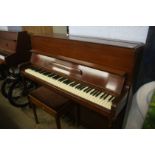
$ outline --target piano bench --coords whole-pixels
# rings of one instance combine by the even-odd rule
[[[42,109],[53,116],[54,117],[55,117],[57,128],[61,128],[60,117],[67,112],[69,105],[70,105],[69,100],[59,95],[48,89],[44,87],[41,87],[31,92],[29,96],[29,101],[32,106],[33,111],[36,123],[39,123],[36,111],[36,106],[40,107]]]

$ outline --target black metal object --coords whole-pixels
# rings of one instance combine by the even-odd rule
[[[143,54],[140,68],[136,84],[135,91],[137,91],[139,87],[146,83],[150,82],[155,80],[155,26],[150,26],[149,29],[147,38],[146,43],[145,45]]]
[[[30,91],[36,88],[38,86],[35,83],[29,80],[24,78],[24,80],[20,75],[20,71],[18,67],[16,68],[10,68],[8,74],[7,78],[4,80],[1,89],[1,91],[4,97],[6,97],[12,105],[18,107],[22,107],[27,106],[29,102],[27,97]]]

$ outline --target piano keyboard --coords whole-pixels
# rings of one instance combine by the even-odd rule
[[[100,106],[110,110],[113,102],[115,98],[115,97],[103,91],[100,91],[96,89],[90,87],[82,84],[78,82],[70,80],[70,79],[63,77],[55,73],[47,72],[41,69],[37,69],[33,67],[31,68],[25,69],[25,71],[26,73],[38,78],[51,84],[72,94],[73,94],[87,100]]]

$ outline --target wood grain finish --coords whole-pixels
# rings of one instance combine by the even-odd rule
[[[65,36],[61,36],[60,38],[57,38],[61,35],[54,37],[48,37],[34,36],[31,38],[33,50],[37,51],[42,54],[58,58],[59,59],[71,61],[80,64],[91,67],[101,69],[106,68],[110,69],[106,71],[109,71],[109,73],[111,68],[113,73],[114,70],[119,71],[117,70],[122,71],[126,73],[127,75],[127,81],[130,82],[132,81],[132,74],[134,70],[135,60],[136,62],[136,56],[138,51],[141,50],[141,44],[134,44],[133,48],[128,48],[129,46],[126,42],[125,47],[119,47],[120,43],[118,41],[117,45],[110,45],[98,43],[93,43],[85,41],[80,41],[79,36],[77,40],[76,41],[74,36],[74,40],[71,39]]]
[[[108,90],[118,95],[119,94],[121,94],[122,89],[124,85],[125,77],[125,72],[122,76],[104,71],[99,70],[85,66],[70,62],[54,58],[41,55],[34,53],[33,53],[31,57],[31,64],[33,64],[35,66],[42,67],[44,70],[58,72],[54,69],[57,68],[59,68],[63,70],[67,71],[68,74],[65,75],[65,73],[66,72],[58,73],[63,75],[68,76],[69,73],[69,77],[75,80],[75,79],[85,83],[90,84],[94,86],[99,88]]]
[[[51,37],[47,36],[43,36],[33,35],[31,38],[32,47],[31,51],[32,53],[31,61],[29,66],[23,68],[22,74],[28,78],[40,84],[45,86],[61,95],[71,99],[80,105],[86,107],[107,118],[108,122],[108,127],[111,128],[113,123],[119,116],[126,107],[129,90],[131,90],[137,61],[137,57],[139,53],[143,48],[143,45],[140,43],[129,43],[125,42],[100,39],[95,39],[74,37],[70,37],[59,35],[54,35]],[[44,81],[30,75],[24,72],[25,68],[29,67],[31,66],[40,67],[47,71],[53,71],[70,79],[73,79],[82,83],[86,84],[99,90],[103,90],[108,93],[114,95],[116,98],[112,106],[111,111],[105,108],[98,105],[94,104],[68,92],[62,90]],[[55,66],[59,68],[68,72],[68,74],[54,70]]]
[[[15,53],[16,49],[16,42],[12,40],[5,40],[0,38],[0,40],[1,50],[6,51],[11,54],[11,53]]]
[[[4,31],[0,31],[0,34],[1,38],[8,40],[11,40],[16,41],[18,37],[18,33],[16,32]]]

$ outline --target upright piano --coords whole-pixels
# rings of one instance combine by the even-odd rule
[[[28,61],[30,57],[30,53],[29,51],[31,48],[30,40],[30,36],[28,35],[26,31],[20,32],[14,32],[4,31],[0,31],[0,65],[7,65],[8,67],[13,66],[15,66],[23,62]]]
[[[99,124],[107,124],[103,127],[110,128],[115,128],[113,124],[119,117],[119,116],[124,110],[128,103],[130,93],[132,89],[133,79],[136,69],[135,71],[136,66],[138,53],[143,49],[143,44],[139,43],[124,42],[122,41],[93,38],[57,35],[53,34],[53,36],[43,36],[35,35],[31,36],[31,42],[32,46],[31,53],[31,61],[27,65],[23,67],[22,71],[22,75],[44,86],[49,88],[62,95],[70,99],[80,106],[79,115],[80,121],[86,124],[89,124],[88,121],[94,124],[98,121],[95,121],[94,114],[97,114],[101,118]],[[90,128],[97,128],[100,126],[96,125],[95,126]]]

